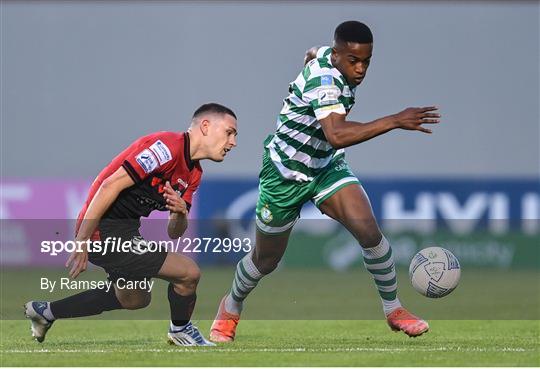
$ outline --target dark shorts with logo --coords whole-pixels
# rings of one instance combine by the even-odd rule
[[[151,278],[157,276],[166,258],[167,254],[167,250],[147,250],[148,242],[142,238],[138,232],[104,232],[101,228],[100,231],[102,252],[89,252],[89,261],[93,264],[102,267],[108,274],[108,279],[114,283],[120,278],[135,281]],[[116,236],[116,240],[121,239],[121,242],[115,242],[115,247],[113,251],[110,251],[112,242],[109,242],[108,249],[103,253],[104,243],[109,236],[113,241]],[[121,244],[129,240],[131,247],[120,250],[116,247],[117,243]]]

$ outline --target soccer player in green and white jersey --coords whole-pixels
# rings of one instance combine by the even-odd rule
[[[256,211],[256,247],[238,263],[231,290],[222,300],[211,330],[210,339],[217,342],[226,342],[234,339],[244,300],[257,285],[260,279],[274,270],[284,254],[292,227],[298,219],[302,205],[311,200],[322,212],[344,225],[358,241],[362,249],[366,268],[372,275],[380,296],[388,324],[394,330],[400,330],[410,336],[418,336],[429,330],[428,324],[403,308],[397,296],[397,283],[392,251],[387,240],[382,234],[374,217],[368,197],[345,161],[343,148],[360,143],[397,128],[431,133],[423,124],[438,123],[440,117],[436,107],[413,108],[366,123],[348,121],[347,116],[354,103],[355,88],[364,80],[372,56],[373,38],[371,31],[365,24],[355,21],[341,23],[335,30],[333,47],[324,47],[308,50],[303,70],[291,84],[278,119],[276,132],[266,139],[259,185],[259,196]]]

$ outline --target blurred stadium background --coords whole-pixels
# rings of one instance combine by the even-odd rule
[[[0,217],[2,221],[1,264],[5,278],[28,269],[63,265],[66,256],[50,258],[39,252],[40,227],[53,219],[62,223],[61,237],[70,238],[70,220],[76,217],[92,180],[113,157],[137,137],[158,130],[184,131],[195,108],[210,100],[230,106],[239,116],[239,144],[222,164],[204,162],[205,175],[192,212],[192,235],[209,236],[253,237],[253,219],[263,138],[274,130],[277,115],[289,83],[299,72],[305,50],[312,46],[330,44],[335,26],[344,20],[357,19],[371,25],[375,38],[374,55],[368,76],[357,92],[357,103],[349,118],[364,122],[411,106],[438,105],[444,118],[431,136],[403,131],[391,133],[347,150],[348,161],[370,195],[374,211],[394,246],[398,266],[406,267],[417,249],[436,243],[453,251],[464,266],[464,277],[476,275],[464,296],[471,296],[491,282],[486,276],[500,276],[496,283],[509,282],[493,298],[509,301],[510,319],[538,319],[540,300],[540,259],[539,6],[537,1],[479,1],[467,2],[393,1],[371,2],[335,1],[329,2],[145,1],[2,1],[2,92]],[[333,221],[325,220],[311,204],[305,208],[281,269],[288,274],[311,268],[335,274],[322,274],[333,283],[341,278],[337,272],[354,274],[362,268],[359,248]],[[210,276],[215,265],[231,265],[209,278],[223,284],[217,294],[225,292],[240,254],[208,254],[195,255]],[[527,288],[525,310],[511,310],[524,283]],[[221,295],[213,295],[207,319]],[[373,309],[378,309],[373,290]]]

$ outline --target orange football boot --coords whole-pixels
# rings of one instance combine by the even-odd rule
[[[235,339],[236,329],[240,319],[240,315],[233,314],[226,312],[225,307],[225,300],[227,296],[225,296],[221,301],[219,307],[216,317],[211,327],[210,335],[209,339],[214,342],[231,342]]]
[[[387,317],[387,322],[390,327],[393,331],[402,331],[406,334],[411,337],[416,337],[421,335],[429,330],[429,326],[428,323],[421,319],[410,313],[404,308],[400,307],[391,312]]]

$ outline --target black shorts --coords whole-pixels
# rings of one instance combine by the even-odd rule
[[[121,251],[105,252],[89,252],[89,261],[93,264],[102,267],[108,274],[108,279],[114,283],[120,278],[134,281],[148,279],[157,276],[167,256],[167,251],[165,250],[142,252],[140,248],[134,247],[127,252]],[[138,234],[133,235],[122,236],[122,241],[130,240],[132,245],[140,245],[140,242],[147,242]],[[110,233],[106,236],[102,234],[101,237],[102,241],[102,245],[106,238],[111,237]],[[116,235],[117,239],[121,236]]]

